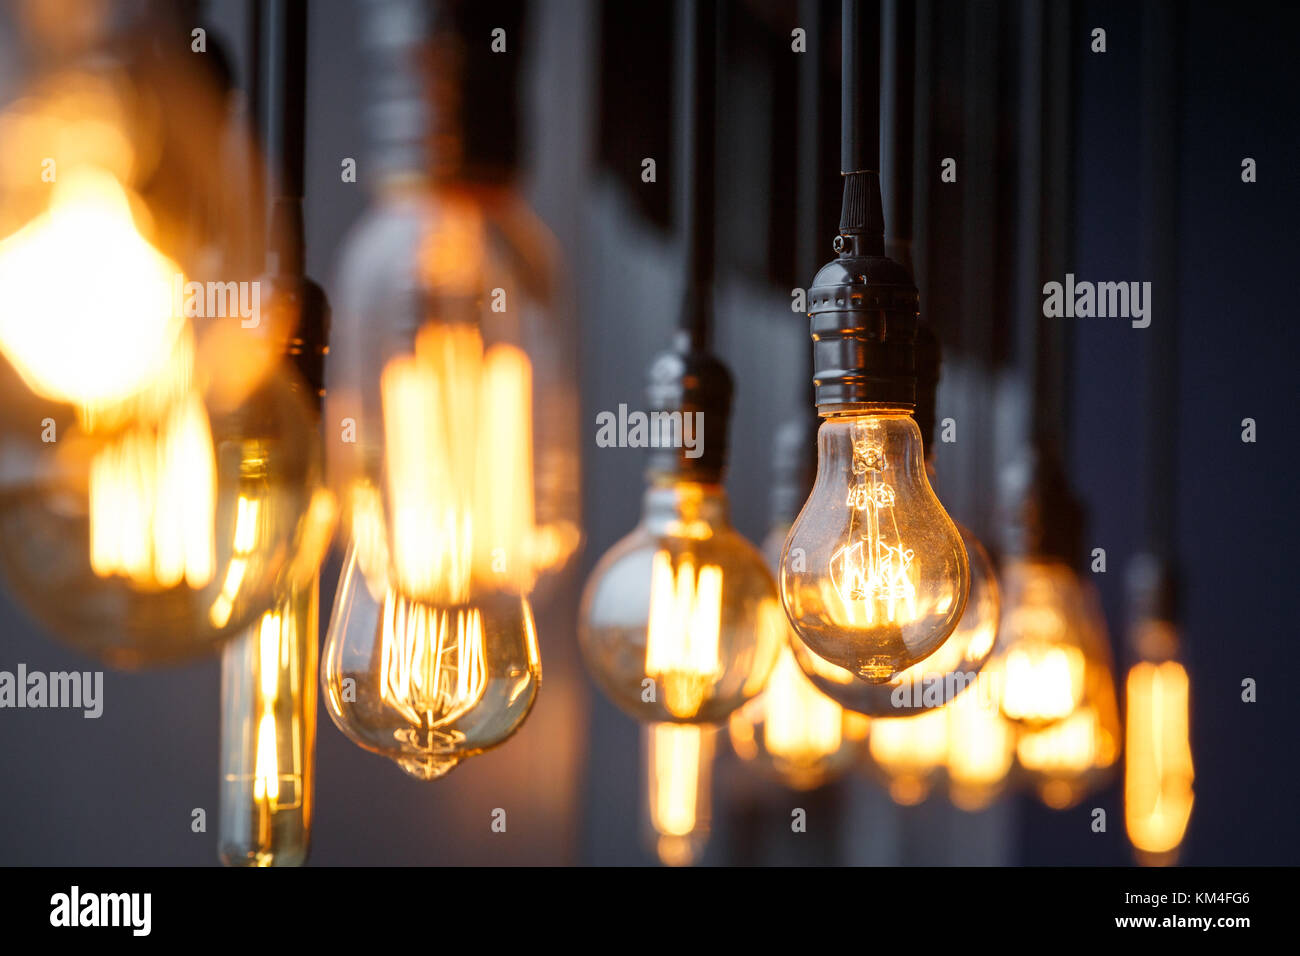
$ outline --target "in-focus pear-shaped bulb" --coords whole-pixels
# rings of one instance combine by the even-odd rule
[[[970,594],[960,621],[949,637],[927,658],[908,667],[883,684],[870,684],[858,679],[853,673],[818,656],[804,643],[796,640],[792,645],[798,665],[818,690],[851,711],[873,717],[905,716],[943,706],[989,680],[983,669],[994,653],[1001,601],[996,576],[990,557],[977,538],[963,526],[956,525],[967,553],[970,572]],[[985,698],[995,696],[991,687],[980,690]]]
[[[713,764],[717,731],[715,727],[665,722],[648,724],[642,730],[645,761],[645,799],[643,820],[647,842],[661,862],[670,866],[687,866],[696,863],[703,854],[710,837]]]
[[[818,469],[814,488],[790,531],[781,565],[780,586],[785,609],[802,642],[816,655],[867,683],[884,684],[935,651],[956,628],[967,602],[970,575],[966,549],[956,527],[939,502],[927,479],[920,430],[907,409],[871,407],[828,415],[818,432]]]
[[[304,586],[294,588],[277,607],[263,615],[244,635],[225,646],[222,662],[221,757],[219,855],[227,866],[296,866],[305,863],[309,849],[314,785],[318,627],[318,578],[314,577]]]
[[[601,558],[587,582],[580,611],[579,636],[586,664],[604,692],[627,713],[642,721],[719,722],[762,689],[774,665],[786,627],[772,578],[758,550],[730,526],[725,493],[720,485],[664,479],[655,482],[646,492],[642,523]]]
[[[327,707],[336,725],[359,746],[395,760],[404,771],[426,781],[445,774],[461,760],[504,742],[522,725],[532,707],[540,684],[541,668],[534,619],[526,598],[497,594],[475,604],[443,606],[416,601],[389,587],[372,592],[353,546],[346,559],[326,639],[321,676]]]

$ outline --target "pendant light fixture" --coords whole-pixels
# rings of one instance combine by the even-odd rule
[[[651,362],[647,397],[652,411],[670,417],[703,415],[708,439],[695,458],[678,446],[652,449],[641,524],[600,558],[587,583],[580,608],[579,636],[586,665],[602,690],[627,713],[644,722],[717,723],[761,691],[775,662],[785,628],[773,581],[758,550],[731,526],[723,483],[732,392],[731,374],[711,350],[714,237],[713,200],[714,160],[715,4],[682,2],[678,7],[683,67],[682,100],[683,237],[686,250],[686,278],[681,318],[670,349]]]
[[[1178,322],[1176,316],[1164,316],[1141,333],[1147,350],[1146,442],[1143,549],[1127,570],[1129,609],[1126,643],[1131,663],[1125,685],[1125,753],[1124,798],[1126,830],[1139,862],[1148,866],[1176,863],[1194,804],[1194,772],[1190,739],[1190,683],[1182,652],[1178,623],[1175,567],[1176,442],[1178,415]],[[1143,248],[1146,270],[1156,288],[1177,288],[1178,204],[1178,134],[1177,109],[1182,47],[1182,17],[1173,4],[1155,3],[1144,9],[1143,30],[1153,54],[1143,67],[1150,72],[1144,81]]]
[[[420,780],[442,776],[463,759],[502,743],[524,723],[538,692],[542,664],[530,598],[537,586],[565,566],[580,543],[575,381],[566,314],[556,309],[559,287],[551,237],[516,191],[519,55],[492,55],[485,39],[499,26],[510,36],[522,36],[521,6],[496,9],[468,2],[382,0],[366,20],[374,83],[368,115],[374,140],[371,208],[348,237],[341,258],[335,331],[327,365],[326,460],[350,541],[323,652],[322,683],[332,720],[358,745],[390,758]],[[491,99],[493,110],[471,115],[480,96]],[[480,119],[492,134],[473,135]]]
[[[113,665],[129,667],[194,658],[240,632],[271,606],[285,581],[314,489],[319,446],[310,410],[279,369],[282,345],[261,313],[259,287],[248,273],[246,197],[252,184],[213,158],[223,143],[242,156],[247,146],[229,122],[229,102],[177,25],[157,10],[72,0],[61,19],[40,15],[36,5],[24,5],[21,23],[40,66],[26,91],[0,118],[4,168],[0,213],[0,390],[5,410],[0,435],[0,564],[20,603],[51,633]]]
[[[918,308],[917,292],[907,268],[885,256],[879,173],[869,167],[876,159],[866,155],[861,119],[860,37],[857,4],[846,0],[843,5],[842,211],[835,260],[821,268],[809,291],[816,405],[822,418],[816,483],[786,542],[779,576],[785,610],[801,641],[816,655],[867,683],[885,683],[937,649],[955,629],[964,610],[969,589],[969,565],[959,533],[932,490],[926,477],[921,434],[912,415],[916,400],[915,346]]]
[[[221,861],[230,866],[291,866],[304,864],[309,850],[314,797],[319,635],[319,567],[332,534],[335,511],[332,493],[320,488],[309,512],[294,563],[301,570],[286,581],[274,607],[222,650],[221,761],[218,844]],[[306,81],[307,8],[305,0],[270,0],[260,8],[252,46],[260,62],[259,108],[272,194],[267,271],[260,282],[269,293],[266,305],[291,331],[285,352],[296,367],[304,401],[319,417],[328,326],[328,306],[323,290],[304,274],[303,190]]]

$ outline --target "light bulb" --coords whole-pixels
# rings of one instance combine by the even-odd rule
[[[818,432],[818,471],[814,488],[790,531],[781,565],[781,594],[787,613],[802,642],[819,657],[868,683],[884,684],[934,652],[955,629],[965,609],[970,583],[969,563],[961,537],[932,490],[925,472],[920,431],[906,408],[872,407],[828,415]]]
[[[127,17],[102,17],[97,4],[73,2],[86,17],[76,38],[56,37],[40,17],[23,24],[47,49],[46,68],[0,117],[0,189],[0,461],[0,558],[16,597],[46,629],[116,666],[186,659],[235,634],[272,606],[282,588],[319,475],[314,464],[318,442],[310,413],[280,370],[279,324],[259,321],[254,283],[246,280],[249,188],[238,166],[211,162],[219,142],[247,143],[227,124],[222,93],[156,34]],[[49,176],[19,174],[31,162]]]
[[[949,797],[958,808],[971,812],[986,808],[1000,795],[1015,763],[1016,727],[999,712],[996,698],[974,691],[960,695],[942,709],[947,717],[948,744],[946,758]]]
[[[867,733],[868,718],[847,711],[816,688],[799,668],[790,644],[798,640],[787,628],[786,639],[764,691],[732,714],[728,723],[730,741],[735,753],[794,789],[814,789],[842,774],[855,762]],[[765,539],[763,551],[774,566],[779,556],[788,528],[779,526]]]
[[[989,689],[975,690],[978,685],[988,683],[983,671],[994,651],[1001,603],[995,571],[986,551],[975,536],[961,525],[956,525],[966,552],[970,575],[970,593],[958,625],[944,642],[926,658],[905,668],[886,683],[872,684],[858,679],[851,671],[823,659],[799,640],[791,645],[800,668],[818,690],[851,711],[873,717],[904,716],[938,708],[960,696],[977,693],[986,698],[993,692]]]
[[[660,479],[646,491],[642,522],[600,559],[586,585],[580,612],[579,637],[587,666],[605,693],[626,712],[642,721],[719,722],[762,689],[774,665],[786,629],[774,585],[759,552],[729,522],[725,492],[716,484]]]
[[[891,798],[900,805],[911,806],[924,801],[929,794],[939,771],[943,768],[949,747],[947,714],[941,708],[912,716],[872,719],[868,739],[868,751],[873,763],[887,781]]]
[[[713,765],[716,731],[714,727],[672,723],[651,723],[642,729],[645,761],[645,822],[648,841],[661,862],[670,866],[687,866],[697,862],[705,850],[710,835]]]
[[[423,25],[403,26],[403,17],[421,13],[413,6],[373,20],[384,78],[377,87],[400,102],[374,104],[384,118],[397,111],[412,122],[375,130],[385,138],[379,187],[368,211],[347,237],[341,257],[326,381],[327,464],[359,561],[373,588],[391,588],[411,601],[454,607],[500,595],[528,596],[563,568],[580,545],[577,381],[553,237],[503,177],[481,182],[453,166],[460,145],[454,115],[439,115],[439,145],[449,154],[421,160],[421,80],[401,71],[418,59]],[[460,78],[440,75],[436,87],[455,99]]]
[[[502,743],[523,724],[535,700],[542,674],[533,614],[526,598],[499,594],[478,603],[447,606],[416,601],[391,588],[374,591],[361,569],[357,547],[352,547],[346,559],[327,634],[321,676],[328,711],[338,728],[361,747],[394,760],[404,771],[422,780],[442,776],[464,759]]]
[[[1029,781],[1045,804],[1057,810],[1071,807],[1105,781],[1120,755],[1120,729],[1108,643],[1094,591],[1066,562],[1046,557],[1012,558],[1003,569],[1003,615],[994,662],[989,663],[999,684],[1002,714],[1021,725],[1016,756]]]
[[[305,863],[309,847],[314,785],[318,623],[318,579],[314,578],[305,586],[292,589],[287,597],[224,649],[222,662],[221,775],[218,843],[221,862],[231,866],[296,866]]]
[[[1164,653],[1161,660],[1141,660],[1129,670],[1126,685],[1125,747],[1125,818],[1128,835],[1141,863],[1162,865],[1174,862],[1185,834],[1193,804],[1193,766],[1189,738],[1189,680],[1182,663]],[[1139,625],[1136,646],[1175,648],[1177,644],[1171,623],[1149,619]]]

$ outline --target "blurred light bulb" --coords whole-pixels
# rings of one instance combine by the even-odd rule
[[[891,798],[900,805],[911,806],[924,801],[929,794],[938,772],[943,768],[949,747],[947,714],[942,708],[906,717],[880,718],[871,720],[868,741],[868,751],[874,764],[887,780]]]
[[[289,566],[318,475],[313,417],[280,373],[280,343],[257,325],[252,286],[246,282],[249,184],[235,168],[211,160],[221,144],[248,145],[228,124],[224,92],[134,13],[106,18],[93,15],[93,4],[74,0],[88,31],[67,45],[29,8],[21,13],[44,67],[0,117],[0,394],[0,560],[18,600],[49,630],[114,665],[128,666],[184,659],[236,634],[270,607],[288,581]]]
[[[526,719],[540,686],[541,668],[534,619],[526,598],[501,594],[472,605],[440,606],[412,599],[393,589],[372,593],[353,547],[346,560],[327,635],[321,677],[329,713],[340,730],[361,747],[395,760],[405,772],[424,780],[440,777],[465,758],[482,752],[507,740]]]
[[[542,228],[512,193],[407,184],[391,190],[352,234],[342,256],[339,313],[328,363],[327,420],[340,426],[339,439],[328,444],[331,471],[361,566],[373,590],[391,588],[410,601],[458,607],[503,593],[520,597],[533,591],[539,577],[559,570],[578,547],[576,422],[572,380],[565,378],[549,315],[548,245]]]
[[[840,775],[854,763],[867,732],[868,718],[844,710],[838,703],[820,692],[799,669],[790,644],[798,640],[787,627],[786,638],[765,690],[731,715],[728,727],[734,752],[795,789],[813,789]],[[775,567],[789,526],[777,526],[764,541],[763,553]]]
[[[660,861],[669,866],[691,866],[700,859],[708,842],[711,822],[711,793],[716,727],[669,723],[651,723],[642,730],[646,770],[646,817],[650,842]]]
[[[1017,557],[1003,567],[1003,615],[991,673],[998,686],[1002,714],[1021,725],[1016,756],[1043,802],[1056,810],[1072,806],[1103,781],[1119,757],[1120,731],[1108,642],[1094,591],[1066,562],[1046,557]]]
[[[885,683],[934,652],[955,629],[966,606],[970,582],[969,563],[959,533],[932,490],[926,476],[919,429],[907,409],[870,408],[831,415],[819,426],[817,482],[791,530],[781,565],[781,592],[786,611],[802,642],[816,655],[867,683]]]
[[[730,526],[725,494],[720,485],[661,480],[647,490],[642,523],[601,558],[586,584],[580,612],[579,637],[587,665],[606,694],[629,714],[641,720],[710,723],[722,720],[761,690],[775,663],[786,628],[772,579],[758,551]]]
[[[223,653],[222,674],[221,763],[219,852],[222,862],[230,866],[297,866],[305,862],[309,848],[314,784],[318,622],[318,578],[293,590],[281,604],[261,617],[243,636],[227,645]]]
[[[993,565],[981,543],[964,526],[956,525],[966,550],[970,576],[970,594],[959,622],[949,637],[930,656],[904,669],[885,684],[871,684],[857,678],[851,671],[823,659],[801,641],[792,642],[795,658],[804,673],[819,691],[851,711],[873,717],[903,716],[938,708],[960,696],[977,693],[986,699],[994,692],[989,687],[975,688],[988,682],[983,670],[994,651],[1000,608],[1000,597]]]
[[[971,812],[986,808],[999,796],[1015,763],[1016,728],[1000,714],[996,699],[974,691],[959,696],[946,706],[948,744],[946,758],[950,800],[959,808]]]
[[[1174,862],[1186,830],[1193,804],[1193,770],[1188,723],[1189,709],[1188,702],[1189,682],[1185,668],[1175,659],[1139,662],[1129,670],[1126,687],[1125,764],[1125,818],[1129,838],[1143,864],[1164,864]],[[1151,620],[1141,625],[1144,629],[1173,632],[1168,622]],[[1153,644],[1153,638],[1138,636],[1138,646]],[[1176,647],[1172,633],[1162,641]]]

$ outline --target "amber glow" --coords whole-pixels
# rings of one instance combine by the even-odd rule
[[[871,758],[888,778],[891,797],[901,805],[914,805],[925,799],[929,792],[934,773],[943,766],[948,750],[948,718],[944,709],[933,709],[914,716],[871,720],[868,747]]]
[[[675,866],[693,863],[701,850],[710,825],[710,801],[714,731],[710,728],[687,724],[655,723],[647,728],[648,799],[650,823],[656,838],[655,848],[662,862]]]
[[[1079,648],[1034,642],[1014,647],[1007,653],[1003,667],[1004,684],[1001,694],[1003,712],[1010,718],[1029,722],[1046,723],[1066,717],[1074,710],[1082,696],[1086,658]]]
[[[675,570],[669,553],[660,549],[652,558],[650,603],[646,642],[646,674],[662,685],[665,706],[675,717],[688,718],[694,716],[723,668],[719,652],[722,594],[722,572],[718,566],[706,564],[697,570],[690,554],[681,558]]]
[[[1117,759],[1119,742],[1109,726],[1109,721],[1094,706],[1083,706],[1063,720],[1039,730],[1022,730],[1017,743],[1017,756],[1020,763],[1037,781],[1040,796],[1047,805],[1055,809],[1063,809],[1076,803],[1087,790],[1086,776],[1091,770],[1109,768]]]
[[[391,359],[383,371],[381,382],[385,435],[386,488],[391,521],[385,522],[372,486],[355,486],[353,520],[362,551],[362,567],[385,566],[378,559],[388,557],[397,580],[390,583],[409,597],[443,605],[468,602],[476,579],[506,586],[518,593],[528,593],[543,557],[553,558],[562,549],[553,539],[558,531],[535,527],[533,486],[531,365],[525,353],[512,345],[496,344],[485,350],[478,330],[470,324],[430,324],[419,331],[414,354]],[[393,530],[391,543],[382,532],[387,526]]]
[[[1138,851],[1158,857],[1172,854],[1182,842],[1193,804],[1193,771],[1188,729],[1188,678],[1183,666],[1174,660],[1161,663],[1140,662],[1130,670],[1127,682],[1125,817],[1129,839]]]
[[[0,242],[0,348],[35,393],[54,400],[91,408],[125,400],[165,377],[185,321],[172,310],[170,292],[181,268],[149,244],[136,229],[128,194],[111,175],[92,168],[62,170],[52,189],[48,210]]]
[[[955,805],[971,812],[989,805],[998,794],[1002,784],[1014,765],[1016,737],[1014,727],[1000,713],[995,701],[989,701],[976,691],[972,690],[958,696],[946,705],[948,743],[946,757],[950,796]]]

